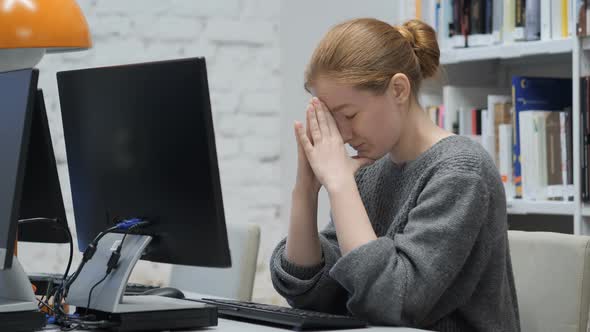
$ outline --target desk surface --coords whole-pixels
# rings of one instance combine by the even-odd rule
[[[241,332],[282,332],[289,331],[288,329],[277,327],[240,321],[221,318],[218,318],[218,326],[194,330],[197,331]],[[344,332],[375,332],[379,331],[398,332],[404,332],[427,331],[409,328],[397,327],[369,327],[364,329],[335,330],[333,331]],[[189,292],[185,292],[185,297],[192,299],[199,299],[205,297],[212,297],[207,295]],[[42,332],[56,332],[60,331],[59,328],[48,327]],[[73,332],[86,331],[88,330],[73,330]]]
[[[248,323],[244,322],[220,318],[218,320],[218,326],[214,327],[200,329],[195,331],[207,331],[214,332],[212,331],[235,332],[283,332],[290,331],[287,329],[263,325]],[[370,328],[343,330],[334,330],[340,332],[375,332],[379,331],[386,332],[408,332],[423,331],[425,330],[420,330],[408,328],[394,327],[368,327]],[[58,332],[61,330],[57,327],[53,328],[49,327],[42,331],[45,332]],[[86,330],[72,330],[76,332],[88,331]]]

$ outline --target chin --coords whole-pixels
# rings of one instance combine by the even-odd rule
[[[370,159],[375,161],[379,159],[380,158],[377,158],[373,155],[369,153],[363,152],[364,153],[359,153],[358,152],[357,157]]]

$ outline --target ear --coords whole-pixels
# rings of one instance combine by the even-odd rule
[[[389,86],[388,88],[391,95],[397,103],[406,103],[409,99],[411,95],[411,86],[410,82],[408,78],[405,74],[401,73],[396,73],[390,80]]]

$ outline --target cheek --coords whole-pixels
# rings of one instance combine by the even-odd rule
[[[377,119],[373,119],[371,128],[367,128],[365,132],[372,141],[372,145],[378,150],[377,153],[385,153],[393,148],[393,147],[399,139],[402,123],[395,113],[389,113],[382,116]]]
[[[339,115],[334,115],[334,119],[337,125],[338,129],[341,133],[345,132],[346,130],[350,130],[351,126],[350,121],[343,116]]]

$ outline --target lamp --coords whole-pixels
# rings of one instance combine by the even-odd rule
[[[80,8],[74,0],[0,0],[0,72],[34,67],[41,59],[45,53],[54,53],[68,51],[85,50],[91,47],[92,43],[88,25]]]

